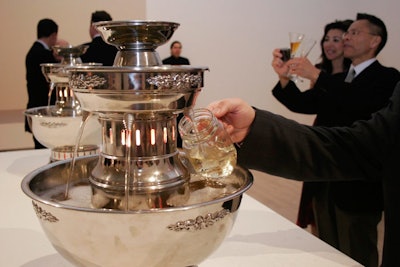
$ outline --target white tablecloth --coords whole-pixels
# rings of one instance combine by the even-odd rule
[[[362,266],[356,262],[297,226],[249,196],[245,194],[240,208],[238,217],[232,231],[218,250],[198,267],[245,266],[302,266],[306,267],[313,266]],[[0,232],[0,267],[68,267],[72,266],[58,254],[47,239],[32,208],[31,200],[22,192],[20,184],[25,175],[35,169],[48,163],[50,155],[50,150],[24,150],[24,151],[0,152],[0,197],[1,209]]]

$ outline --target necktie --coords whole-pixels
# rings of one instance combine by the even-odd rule
[[[354,78],[356,73],[354,69],[355,68],[351,69],[350,69],[345,79],[346,84],[347,83],[351,83]]]

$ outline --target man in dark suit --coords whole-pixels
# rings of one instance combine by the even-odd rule
[[[384,23],[374,16],[367,14],[358,14],[356,20],[350,26],[344,36],[344,56],[352,61],[349,72],[336,75],[329,75],[316,68],[306,59],[294,59],[283,65],[279,55],[276,55],[272,64],[280,77],[280,81],[273,90],[274,96],[291,110],[312,114],[317,114],[315,125],[326,126],[350,126],[354,121],[362,119],[369,119],[372,113],[377,111],[386,105],[396,84],[400,79],[400,73],[395,69],[382,66],[375,58],[385,45],[387,38],[387,32]],[[320,238],[344,252],[366,266],[377,266],[378,262],[377,235],[377,225],[381,219],[383,204],[381,182],[369,183],[358,181],[352,182],[334,182],[324,183],[320,186],[316,184],[318,189],[324,185],[327,189],[325,194],[316,191],[318,198],[314,206],[330,207],[329,211],[316,212],[317,228]],[[286,71],[292,63],[295,67],[290,69],[291,72],[312,80],[314,84],[313,88],[303,92],[298,89],[296,85],[287,78]],[[355,75],[351,77],[346,77],[354,71]],[[323,217],[319,213],[330,216]]]
[[[42,72],[40,64],[45,63],[56,63],[57,61],[51,49],[57,42],[58,26],[52,19],[43,19],[38,22],[37,29],[37,39],[33,44],[26,56],[25,64],[26,66],[26,75],[28,98],[27,108],[39,107],[48,105],[49,97],[49,84]],[[44,148],[33,136],[35,148]],[[52,106],[55,102],[55,93],[53,89],[51,97],[50,103]],[[32,132],[26,118],[25,119],[25,131]]]
[[[369,121],[358,121],[350,127],[319,127],[305,126],[266,111],[256,109],[239,99],[227,99],[212,103],[208,107],[224,124],[233,141],[238,145],[238,162],[241,166],[296,180],[309,181],[349,181],[362,180],[369,183],[378,180],[382,181],[384,201],[384,239],[382,267],[400,266],[400,258],[398,254],[400,250],[400,181],[399,177],[400,149],[400,83],[398,83],[387,107],[374,114]]]
[[[118,51],[118,50],[115,46],[107,44],[103,39],[93,23],[103,21],[112,21],[112,17],[105,11],[97,11],[92,13],[90,26],[89,31],[92,41],[84,44],[89,46],[87,50],[84,54],[80,56],[82,62],[87,63],[101,63],[105,66],[112,66],[114,62],[115,57]]]

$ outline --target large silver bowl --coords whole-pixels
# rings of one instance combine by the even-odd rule
[[[47,236],[56,250],[67,259],[78,266],[92,267],[139,266],[185,267],[199,264],[217,249],[232,228],[237,215],[243,193],[251,186],[253,178],[249,171],[237,166],[232,175],[218,180],[208,181],[194,176],[184,189],[165,196],[162,192],[144,193],[135,196],[135,201],[140,206],[135,210],[126,211],[106,209],[95,209],[90,206],[91,189],[87,178],[96,164],[97,157],[80,157],[76,162],[76,167],[70,186],[70,195],[73,200],[62,202],[53,200],[63,195],[70,170],[70,160],[56,162],[35,170],[23,179],[22,186],[24,193],[32,199],[34,209]],[[157,200],[167,204],[163,207],[154,206]]]

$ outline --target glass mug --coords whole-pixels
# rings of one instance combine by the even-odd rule
[[[237,156],[236,149],[224,127],[217,119],[210,110],[203,108],[191,110],[189,114],[183,117],[179,122],[178,127],[182,140],[182,147],[191,168],[194,172],[207,178],[215,178],[224,177],[230,175],[236,166]]]

